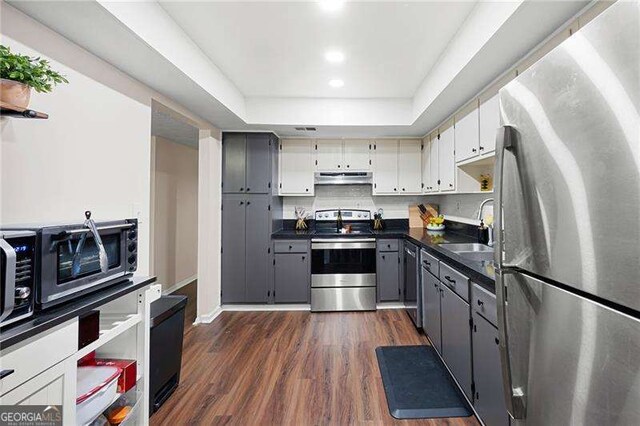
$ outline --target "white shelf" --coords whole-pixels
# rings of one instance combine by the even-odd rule
[[[76,357],[78,360],[110,341],[141,322],[141,316],[139,313],[133,314],[124,314],[100,313],[99,331],[100,335],[99,339],[81,349],[76,353]]]
[[[492,165],[495,161],[495,152],[494,151],[467,159],[456,163],[456,167],[471,165],[488,165],[488,164]]]

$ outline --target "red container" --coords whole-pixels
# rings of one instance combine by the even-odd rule
[[[136,385],[137,375],[137,366],[135,360],[115,359],[95,359],[95,365],[102,366],[112,366],[120,368],[122,372],[118,380],[118,393],[125,393]]]

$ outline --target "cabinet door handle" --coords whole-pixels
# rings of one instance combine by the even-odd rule
[[[304,190],[307,192],[310,190],[307,188]]]
[[[250,190],[249,186],[248,188],[247,186],[246,191],[249,192]]]
[[[385,255],[383,255],[381,256],[383,260],[385,259]]]
[[[478,306],[483,306],[484,304],[484,302],[480,300],[477,301]]]
[[[16,371],[13,369],[2,369],[4,370],[0,370],[0,380],[14,373]]]
[[[397,188],[394,188],[394,191],[397,191]]]
[[[454,284],[457,282],[449,277],[451,276],[445,276],[444,278],[449,282]]]
[[[481,151],[485,149],[483,148],[485,147],[481,146],[479,148]]]
[[[292,245],[289,245],[289,250],[293,249],[292,248]]]
[[[240,191],[243,191],[245,189],[242,187],[241,186]]]
[[[336,166],[339,168],[342,166],[338,165]]]
[[[250,201],[246,201],[248,202],[245,204],[250,205]]]
[[[245,203],[242,201],[241,200],[239,204],[242,205]]]
[[[431,263],[425,260],[422,262],[429,267],[431,267]]]
[[[306,260],[305,259],[305,256],[302,256],[302,261]]]
[[[347,164],[346,167],[349,168],[350,168],[350,165]]]
[[[472,152],[477,152],[476,148],[472,148]]]

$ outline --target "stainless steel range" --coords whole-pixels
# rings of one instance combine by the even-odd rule
[[[344,311],[376,310],[376,243],[370,224],[371,212],[363,210],[324,210],[315,212],[316,228],[312,239],[311,280],[311,312]]]

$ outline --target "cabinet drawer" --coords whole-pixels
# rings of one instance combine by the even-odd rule
[[[497,313],[496,296],[482,287],[475,283],[472,283],[472,300],[471,304],[474,310],[481,315],[494,326],[497,326]]]
[[[377,248],[379,252],[389,252],[398,251],[399,246],[398,244],[398,240],[394,239],[379,239],[377,242]]]
[[[439,268],[439,278],[441,282],[445,284],[468,303],[469,301],[469,280],[468,278],[445,263],[441,262]]]
[[[0,396],[34,377],[40,373],[72,355],[78,350],[78,323],[75,319],[69,322],[60,325],[15,345],[0,353],[2,361],[1,370],[14,370],[13,372],[0,380]]]
[[[276,241],[274,244],[274,253],[307,253],[309,245],[307,241]]]
[[[437,277],[439,276],[439,269],[440,262],[437,258],[430,254],[425,250],[421,248],[421,262],[422,266],[430,272]]]

